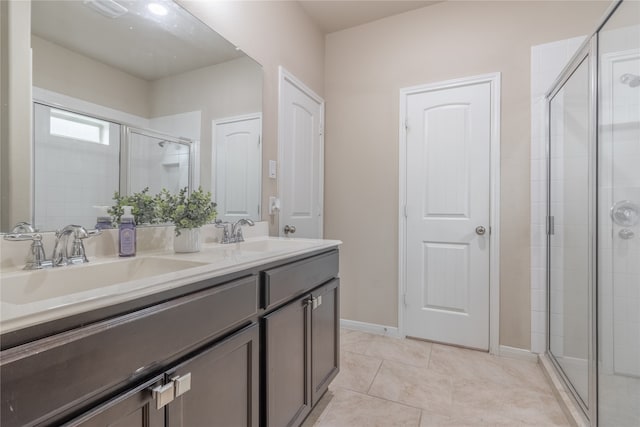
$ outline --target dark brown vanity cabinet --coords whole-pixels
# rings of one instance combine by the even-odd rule
[[[65,425],[69,427],[104,427],[109,426],[144,427],[237,426],[258,427],[259,380],[258,325],[253,324],[219,343],[204,349],[197,354],[162,374],[128,391]]]
[[[0,352],[0,426],[5,427],[31,426],[134,427],[225,427],[292,426],[301,424],[338,372],[339,349],[338,320],[339,305],[338,250],[331,250],[243,270],[221,278],[216,277],[177,288],[169,295],[159,295],[115,315],[89,321],[84,317],[72,328],[8,346]],[[58,331],[60,325],[52,325],[53,331]]]
[[[259,340],[258,325],[255,324],[248,328],[179,365],[168,373],[169,380],[176,378],[178,383],[181,378],[190,377],[190,389],[167,405],[167,427],[218,426],[259,427]],[[180,386],[176,382],[176,395]]]
[[[339,371],[339,279],[335,279],[313,292],[310,304],[312,309],[311,322],[311,394],[312,406],[314,406],[326,391],[330,383]]]
[[[307,292],[264,316],[264,347],[265,367],[264,380],[265,398],[264,425],[274,427],[299,425],[324,393],[339,370],[339,281],[337,277],[337,252],[275,269],[267,271],[265,284],[272,289],[276,288],[299,289]],[[269,297],[275,292],[266,292],[265,305],[269,307]],[[314,287],[319,282],[324,284]]]
[[[146,399],[151,395],[150,391],[133,392],[141,382],[150,376],[165,374],[191,355],[200,354],[205,357],[203,351],[213,345],[218,350],[210,350],[215,358],[230,350],[227,343],[241,328],[257,321],[259,283],[257,273],[213,286],[129,313],[5,350],[0,353],[0,426],[7,427],[59,425],[102,404],[115,395],[120,396],[110,405],[139,406],[140,414],[147,414]],[[251,336],[250,353],[253,367],[258,365],[258,338]],[[192,400],[198,390],[206,390],[201,374],[197,379],[193,376]],[[244,373],[258,386],[257,375],[252,371]],[[154,420],[155,413],[143,419]],[[256,418],[255,409],[251,409],[252,417]],[[231,382],[231,378],[222,376],[225,381]],[[257,324],[251,334],[257,334]]]

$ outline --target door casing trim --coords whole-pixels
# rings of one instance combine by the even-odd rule
[[[436,90],[447,89],[484,83],[490,83],[490,133],[490,197],[489,276],[489,353],[498,355],[500,351],[499,339],[500,325],[499,320],[500,298],[500,121],[501,72],[497,72],[474,76],[403,88],[399,92],[400,98],[399,113],[399,197],[398,216],[399,220],[398,265],[398,330],[401,337],[405,337],[405,304],[404,300],[406,292],[406,240],[407,226],[406,209],[407,197],[406,190],[407,170],[406,157],[407,153],[405,124],[407,115],[406,103],[409,95]]]

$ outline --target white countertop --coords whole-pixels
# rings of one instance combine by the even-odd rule
[[[243,243],[223,245],[216,243],[203,244],[201,252],[186,254],[177,254],[172,251],[148,251],[133,258],[105,257],[93,257],[88,264],[35,271],[0,271],[0,333],[5,333],[42,323],[125,302],[200,281],[232,273],[311,252],[337,247],[343,242],[336,240],[295,239],[288,238],[259,237],[248,239]],[[128,274],[121,269],[127,265],[141,266],[149,258],[148,265],[159,265],[164,259],[167,265],[185,260],[189,268],[157,274],[131,280],[122,280]],[[116,272],[113,283],[109,282],[110,273]],[[77,287],[79,282],[87,284],[87,289]],[[50,286],[60,286],[60,292]]]

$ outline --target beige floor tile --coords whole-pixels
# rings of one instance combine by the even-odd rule
[[[465,409],[455,412],[464,418],[460,421],[477,419],[482,422],[495,423],[502,423],[522,425],[542,425],[546,426],[567,425],[567,421],[559,405],[550,389],[545,393],[526,388],[520,385],[512,386],[488,382],[464,380],[454,381],[453,396],[453,406]]]
[[[521,387],[540,392],[550,392],[549,386],[540,367],[534,362],[493,356],[488,353],[448,346],[434,344],[430,358],[429,368],[452,376],[454,383],[467,381],[488,383],[511,387]]]
[[[386,360],[385,359],[369,391],[370,395],[429,410],[435,407],[451,404],[453,387],[450,376],[435,371]]]
[[[320,417],[313,425],[317,427],[364,427],[419,426],[421,413],[420,409],[380,399],[346,389],[336,389],[333,397]]]
[[[303,426],[401,426],[408,425],[424,427],[437,426],[564,426],[568,423],[545,378],[537,363],[493,356],[487,353],[412,340],[402,340],[354,331],[341,330],[341,371]],[[368,387],[368,395],[364,394]]]
[[[359,392],[366,393],[371,385],[376,374],[382,362],[381,359],[371,357],[356,353],[345,351],[341,351],[340,372],[331,384],[331,389],[340,388],[344,388]]]
[[[376,336],[372,334],[349,330],[345,329],[341,329],[340,334],[340,347],[341,351],[348,351],[356,353],[364,354],[371,342]]]
[[[422,413],[420,427],[451,426],[459,427],[472,426],[511,426],[518,425],[512,420],[498,412],[488,411],[484,413],[474,411],[466,407],[457,405],[449,405],[445,410],[423,410]]]
[[[410,339],[400,339],[374,335],[365,351],[366,355],[382,359],[406,364],[419,367],[427,367],[432,347],[432,343]]]
[[[324,412],[331,401],[335,397],[333,392],[330,388],[321,398],[311,412],[307,417],[301,426],[302,427],[310,427],[314,426],[320,417]]]

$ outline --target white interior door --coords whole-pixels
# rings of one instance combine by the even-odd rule
[[[322,238],[322,215],[323,139],[323,125],[324,101],[308,88],[281,68],[280,73],[279,161],[280,165],[279,188],[281,204],[280,227],[280,235],[285,235],[285,226],[295,227],[295,233],[291,237]]]
[[[409,336],[485,350],[489,349],[489,270],[491,122],[491,82],[485,82],[411,92],[406,98],[406,260],[405,333]]]
[[[256,220],[260,220],[261,184],[261,164],[262,156],[261,141],[262,117],[258,115],[245,116],[214,121],[214,153],[215,159],[212,163],[214,167],[213,175],[215,182],[215,200],[217,204],[218,218],[224,221],[234,222],[242,218]]]

